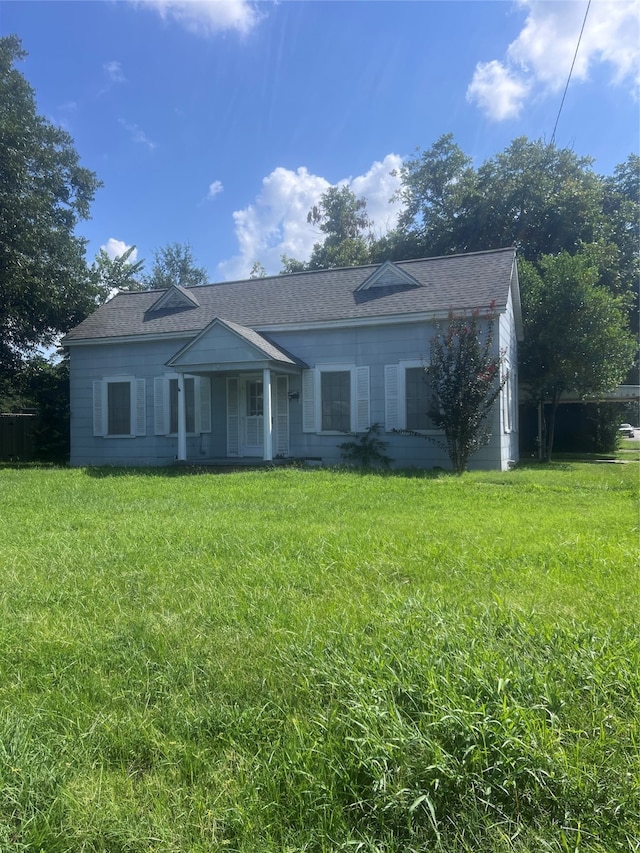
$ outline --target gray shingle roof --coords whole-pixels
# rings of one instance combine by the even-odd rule
[[[391,286],[357,290],[380,265],[314,271],[196,287],[198,306],[150,311],[159,298],[159,291],[121,293],[102,306],[66,335],[62,343],[125,337],[200,332],[216,318],[263,331],[282,326],[375,318],[487,308],[493,303],[498,311],[505,308],[513,276],[515,251],[511,248],[469,254],[396,262],[396,266],[410,275],[420,286]]]

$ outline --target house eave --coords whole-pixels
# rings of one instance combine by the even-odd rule
[[[78,347],[108,344],[141,343],[154,342],[172,340],[181,340],[190,339],[194,336],[200,333],[201,329],[178,332],[170,332],[139,335],[124,335],[105,337],[82,338],[66,341],[63,339],[60,345],[64,348],[78,346]]]
[[[292,375],[299,375],[306,365],[297,365],[265,359],[266,360],[226,362],[211,362],[191,363],[182,367],[174,365],[169,361],[164,364],[177,372],[182,372],[190,374],[204,374],[234,372],[245,373],[254,373],[266,369],[270,369],[278,373],[284,373]]]

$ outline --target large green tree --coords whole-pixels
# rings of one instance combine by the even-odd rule
[[[77,223],[89,217],[89,209],[99,182],[93,172],[80,166],[78,154],[68,133],[52,124],[37,113],[34,92],[15,65],[26,56],[16,35],[0,38],[0,398],[11,398],[15,376],[24,362],[40,347],[51,345],[57,337],[83,319],[95,305],[97,291],[88,274],[85,258],[85,240],[75,234]]]
[[[114,291],[134,291],[143,289],[142,276],[142,271],[144,267],[144,260],[134,261],[129,260],[137,247],[131,246],[118,256],[112,259],[105,250],[101,248],[89,272],[93,282],[104,299],[108,298]]]
[[[144,277],[144,284],[149,289],[165,289],[173,285],[184,287],[191,287],[203,285],[208,283],[208,275],[206,269],[197,265],[194,258],[191,247],[188,243],[176,243],[167,244],[154,252],[154,261],[151,272],[148,276]]]
[[[321,196],[317,204],[312,207],[307,216],[307,222],[315,226],[325,235],[322,242],[315,243],[308,263],[282,255],[282,273],[301,272],[299,271],[362,265],[370,262],[371,230],[372,224],[366,212],[366,199],[357,197],[348,186],[330,186]]]
[[[613,389],[622,381],[633,362],[637,347],[634,336],[629,332],[622,299],[600,285],[598,268],[585,256],[562,252],[556,255],[544,255],[536,265],[526,261],[521,262],[519,268],[524,314],[524,339],[520,353],[520,377],[532,400],[540,404],[549,403],[543,450],[543,458],[550,459],[553,449],[556,411],[563,392],[576,392],[587,399]]]
[[[522,137],[514,140],[504,151],[487,160],[476,169],[449,134],[440,138],[432,147],[404,163],[399,172],[401,187],[398,195],[405,204],[397,231],[387,237],[387,242],[405,255],[419,256],[483,250],[514,245],[522,256],[530,260],[564,250],[574,253],[585,244],[610,238],[610,228],[604,210],[605,183],[593,170],[591,158],[578,157],[573,151]]]

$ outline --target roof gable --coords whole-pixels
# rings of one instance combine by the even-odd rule
[[[215,365],[226,369],[229,364],[260,365],[267,366],[267,362],[275,362],[281,365],[307,366],[302,362],[254,330],[221,318],[216,318],[191,341],[183,347],[167,362],[168,366],[186,368],[204,365]]]
[[[196,297],[191,293],[185,289],[177,285],[171,285],[168,289],[164,291],[157,301],[150,306],[147,310],[149,312],[156,312],[162,310],[194,308],[199,307],[199,303]]]
[[[378,288],[394,288],[419,287],[420,285],[413,276],[401,269],[391,261],[386,261],[356,288],[356,292]]]

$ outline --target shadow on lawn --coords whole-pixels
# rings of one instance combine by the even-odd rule
[[[347,473],[367,477],[415,479],[415,478],[432,479],[455,476],[453,472],[440,469],[399,469],[395,470],[365,469],[344,466],[326,467],[305,467],[298,464],[291,465],[221,466],[175,466],[144,468],[140,467],[118,467],[112,466],[83,468],[85,475],[97,479],[102,479],[116,477],[141,476],[149,478],[176,478],[206,475],[211,476],[245,473],[260,474],[270,474],[276,471],[298,470],[313,476],[320,472]]]

